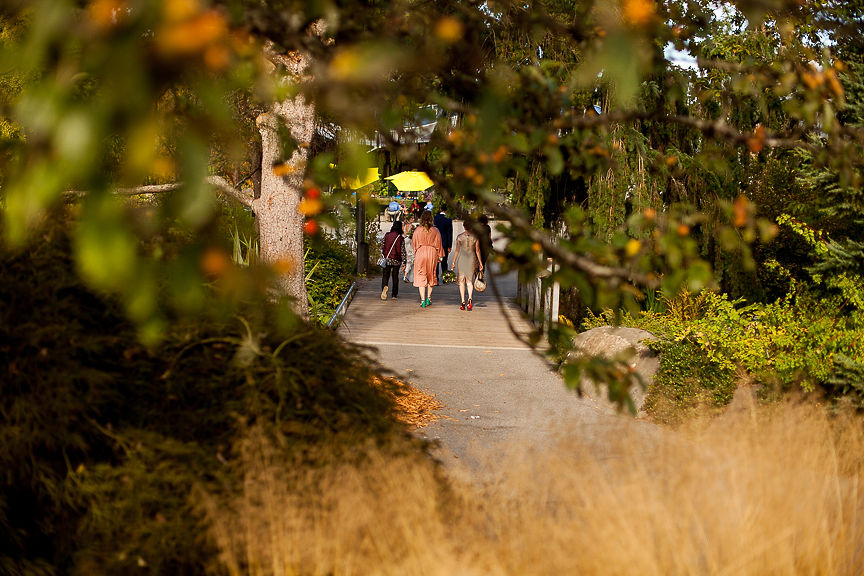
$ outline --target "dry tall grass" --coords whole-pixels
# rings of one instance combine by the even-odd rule
[[[612,423],[599,448],[572,435],[547,451],[526,451],[508,460],[505,473],[492,483],[446,486],[425,459],[371,452],[362,464],[331,464],[314,470],[285,466],[259,439],[251,438],[247,451],[245,497],[212,515],[224,562],[232,574],[435,575],[514,574],[697,575],[863,574],[864,566],[864,491],[861,486],[864,445],[861,423],[851,418],[831,417],[815,406],[786,406],[779,409],[741,412],[675,433],[632,422]]]

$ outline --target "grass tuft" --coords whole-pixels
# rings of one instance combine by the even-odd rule
[[[373,449],[350,462],[335,460],[314,470],[275,459],[262,436],[251,434],[245,447],[243,497],[208,509],[223,563],[232,575],[309,574],[369,575],[428,574],[538,574],[671,575],[860,574],[864,569],[864,492],[861,488],[864,441],[860,419],[829,415],[819,406],[786,404],[772,409],[738,409],[717,419],[685,427],[676,432],[633,421],[617,421],[593,441],[580,434],[563,436],[559,443],[541,450],[527,448],[491,465],[506,472],[487,484],[444,485],[428,461],[410,456],[392,457]]]

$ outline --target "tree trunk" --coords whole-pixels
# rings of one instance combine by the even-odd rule
[[[305,283],[303,235],[304,217],[297,208],[303,195],[303,184],[308,158],[308,147],[314,128],[314,106],[306,102],[301,95],[274,106],[273,110],[258,117],[257,123],[262,139],[261,195],[253,201],[253,207],[259,232],[260,253],[263,260],[274,265],[278,274],[277,290],[293,299],[296,313],[304,317],[308,317],[308,301]],[[282,160],[282,147],[278,132],[280,122],[284,123],[299,145],[287,160],[288,174],[281,176],[274,175],[273,166]]]
[[[315,106],[300,95],[275,104],[272,110],[259,116],[257,121],[262,143],[260,192],[252,203],[259,235],[259,249],[263,261],[274,265],[278,275],[277,290],[293,299],[295,311],[304,318],[309,316],[308,299],[305,282],[303,235],[305,217],[297,210],[304,193],[304,180],[308,161],[309,149],[315,126]],[[293,52],[289,54],[270,54],[272,63],[284,66],[295,79],[300,80],[308,67],[308,59],[302,54]],[[285,158],[279,135],[280,124],[286,126],[297,145],[289,158]],[[274,173],[273,166],[283,163],[279,176]],[[313,26],[313,31],[320,35],[320,31]]]

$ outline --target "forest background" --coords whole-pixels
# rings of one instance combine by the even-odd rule
[[[765,399],[814,390],[833,405],[860,408],[864,398],[864,285],[862,281],[862,122],[864,55],[861,2],[748,0],[735,2],[623,0],[619,2],[257,2],[12,0],[0,9],[0,100],[2,233],[0,355],[3,359],[0,525],[0,571],[13,573],[128,573],[130,567],[171,574],[232,570],[223,539],[201,536],[200,525],[215,525],[209,506],[242,492],[254,456],[311,464],[324,458],[309,446],[328,446],[329,458],[351,462],[369,439],[391,454],[423,452],[393,417],[392,396],[369,384],[379,370],[367,351],[346,344],[315,325],[316,308],[338,300],[351,258],[320,225],[344,228],[355,200],[339,183],[380,162],[429,173],[442,200],[474,207],[505,223],[508,249],[499,255],[499,266],[531,277],[555,262],[554,280],[567,290],[571,325],[629,324],[653,331],[662,363],[647,408],[656,420],[679,423],[703,406],[725,406],[741,381],[756,385]],[[626,402],[626,358],[590,359],[563,368],[569,385],[576,387],[585,373],[612,383],[613,396]],[[406,126],[435,117],[439,125],[425,146],[413,144]],[[572,333],[564,321],[550,335],[562,357]],[[370,157],[363,140],[378,133],[385,151]],[[248,557],[233,570],[255,569]]]

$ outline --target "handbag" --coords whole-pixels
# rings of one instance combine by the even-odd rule
[[[394,240],[388,253],[386,257],[382,255],[377,261],[377,265],[382,268],[383,268],[387,265],[387,261],[392,253],[394,246],[395,248],[396,241]]]
[[[485,279],[484,271],[480,271],[475,278],[473,283],[474,289],[479,292],[485,291],[487,285]]]

